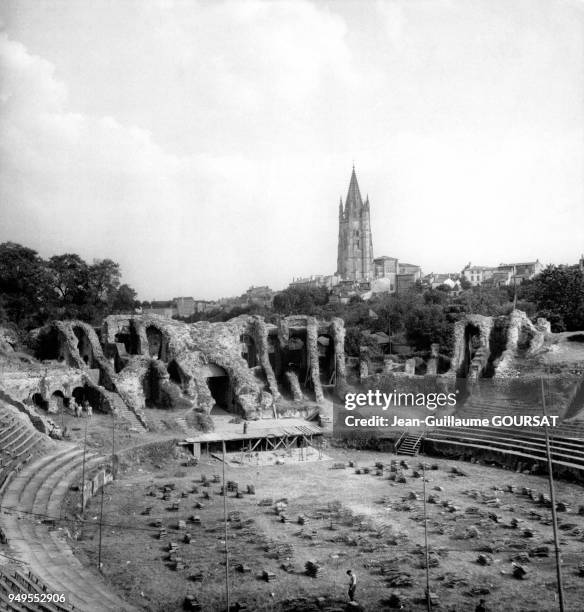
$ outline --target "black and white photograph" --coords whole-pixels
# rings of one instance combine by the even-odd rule
[[[0,612],[582,612],[584,608],[584,0],[1,0],[0,5]]]

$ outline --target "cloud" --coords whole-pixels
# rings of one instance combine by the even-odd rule
[[[0,96],[0,193],[2,202],[0,239],[12,239],[37,248],[45,255],[72,250],[89,259],[109,257],[121,262],[125,278],[145,297],[163,297],[171,292],[219,296],[243,290],[248,279],[282,285],[295,269],[292,260],[276,270],[267,252],[287,258],[291,243],[283,250],[279,234],[285,225],[291,228],[310,258],[310,241],[306,236],[305,210],[310,211],[311,182],[317,183],[318,165],[306,154],[293,161],[289,150],[283,148],[277,159],[267,155],[255,160],[232,146],[220,146],[232,135],[239,143],[256,137],[248,124],[253,116],[261,117],[268,107],[302,114],[302,102],[318,88],[336,57],[342,57],[343,26],[337,18],[325,17],[322,24],[315,8],[304,3],[241,5],[212,19],[235,31],[227,50],[214,41],[209,12],[222,9],[206,9],[198,27],[209,40],[188,40],[179,14],[172,14],[172,24],[162,18],[156,30],[163,53],[182,60],[185,70],[207,48],[204,62],[197,64],[195,82],[209,100],[192,102],[202,115],[196,119],[204,125],[212,114],[219,113],[223,122],[207,136],[217,138],[213,146],[188,147],[175,154],[169,144],[161,144],[152,130],[115,116],[73,108],[71,89],[59,78],[56,66],[2,33],[0,40],[0,59],[3,78]],[[168,82],[157,83],[157,95],[190,100]],[[298,23],[312,42],[294,52],[294,22]],[[280,35],[274,34],[274,25],[279,19],[283,25]],[[116,91],[116,73],[106,89]],[[266,142],[275,133],[267,123]],[[308,182],[298,189],[298,174]],[[174,121],[178,126],[188,107]],[[295,209],[300,211],[297,219],[289,219]],[[140,53],[139,44],[126,52]],[[295,266],[303,255],[296,253]],[[247,120],[240,126],[242,113]],[[156,101],[149,108],[160,108]]]
[[[109,257],[121,262],[125,281],[135,286],[142,298],[163,298],[178,294],[212,297],[241,293],[249,283],[281,287],[293,276],[335,271],[338,194],[345,194],[352,160],[356,163],[362,190],[371,196],[375,252],[418,262],[429,269],[454,268],[472,260],[498,258],[497,251],[542,249],[562,257],[582,232],[582,146],[583,139],[581,21],[535,2],[533,11],[518,1],[504,11],[488,2],[452,2],[384,2],[367,11],[352,3],[264,2],[120,2],[71,3],[57,16],[42,3],[14,12],[7,34],[0,35],[0,240],[15,240],[38,249],[45,255],[74,250],[87,259]],[[492,238],[476,257],[470,252],[480,245],[467,225],[482,225]],[[560,243],[546,240],[546,227],[561,227],[567,238]],[[448,237],[446,247],[438,251],[436,235]]]

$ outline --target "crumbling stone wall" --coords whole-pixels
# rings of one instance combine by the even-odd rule
[[[525,352],[526,357],[534,355],[543,345],[545,340],[546,328],[542,320],[542,329],[534,326],[524,311],[514,310],[509,316],[509,321],[506,347],[496,368],[495,372],[495,376],[500,377],[514,376],[516,374],[514,365],[515,361],[519,355],[520,350],[519,343],[521,333],[528,333],[531,337],[529,342],[529,346]]]
[[[479,331],[480,347],[477,351],[470,365],[468,376],[471,378],[476,378],[481,375],[487,364],[490,355],[489,346],[489,340],[493,324],[493,318],[480,315],[475,315],[469,314],[455,324],[454,329],[454,349],[449,376],[457,376],[463,366],[467,349],[466,344],[466,330],[469,325],[476,327]]]
[[[250,325],[252,333],[251,335],[255,343],[259,362],[265,374],[270,392],[276,401],[280,398],[280,393],[278,389],[276,378],[269,359],[268,328],[264,320],[258,316],[251,317]]]
[[[308,317],[306,329],[307,329],[307,350],[309,361],[310,374],[315,395],[315,400],[319,403],[323,401],[324,397],[320,379],[319,355],[318,346],[318,325],[316,319],[313,317]]]
[[[277,415],[276,404],[281,396],[279,382],[292,389],[293,398],[299,401],[304,398],[298,377],[290,375],[282,365],[286,361],[291,328],[304,339],[302,363],[307,365],[307,373],[317,401],[324,399],[319,366],[318,335],[323,333],[332,338],[337,381],[345,379],[344,347],[344,327],[341,318],[327,324],[312,317],[296,316],[282,319],[278,326],[269,325],[259,316],[242,316],[223,323],[198,322],[191,324],[152,315],[113,315],[104,320],[101,331],[102,345],[94,329],[82,321],[56,321],[31,334],[31,344],[46,360],[42,364],[33,360],[23,368],[10,370],[11,388],[22,401],[32,402],[32,397],[36,392],[46,401],[58,390],[66,400],[78,386],[97,394],[95,408],[127,418],[133,413],[142,424],[146,425],[143,409],[149,399],[157,406],[176,407],[193,406],[195,410],[208,414],[216,403],[207,380],[211,377],[226,376],[229,382],[225,387],[227,407],[247,418]],[[253,340],[259,364],[251,369],[242,354],[241,338],[247,334]],[[270,350],[278,352],[273,357],[281,371],[275,372],[270,359]],[[270,344],[269,338],[277,338],[278,342]]]
[[[337,382],[344,382],[346,378],[346,370],[344,346],[345,338],[345,332],[344,321],[341,319],[336,317],[332,319],[330,326],[331,333],[334,345],[334,353],[336,373],[336,378]]]

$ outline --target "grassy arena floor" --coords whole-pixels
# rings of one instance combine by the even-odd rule
[[[239,499],[228,493],[227,512],[239,512],[228,525],[231,602],[245,602],[250,610],[303,610],[317,597],[326,596],[337,602],[335,609],[345,610],[348,567],[358,575],[357,599],[363,610],[385,610],[389,596],[399,594],[406,610],[422,610],[425,583],[422,479],[411,476],[423,458],[408,459],[405,484],[388,479],[391,454],[328,449],[331,460],[259,467],[226,467],[226,479],[239,482],[240,490],[254,484],[256,493]],[[490,610],[521,611],[557,610],[553,543],[549,509],[520,493],[524,486],[547,495],[547,479],[480,465],[425,458],[439,468],[427,472],[426,495],[435,495],[437,503],[428,504],[428,531],[431,548],[430,571],[431,590],[438,595],[442,610],[469,611],[484,597]],[[185,457],[172,453],[165,457],[146,455],[123,468],[119,479],[105,490],[102,541],[103,573],[117,591],[147,611],[180,610],[186,594],[196,594],[205,611],[225,610],[225,583],[223,505],[219,483],[203,486],[200,479],[222,473],[222,462],[205,455],[197,467],[180,466]],[[578,504],[584,504],[581,486],[557,482],[557,500],[569,504],[569,512],[559,512],[565,594],[568,611],[584,609],[584,578],[577,575],[577,563],[584,560],[584,516],[578,515]],[[73,542],[76,553],[87,563],[97,565],[99,496],[93,499],[84,517],[91,522],[78,530],[79,539]],[[287,522],[283,523],[272,507],[257,505],[263,498],[287,499]],[[334,462],[351,460],[373,469],[370,474],[356,474],[354,468],[332,469]],[[175,571],[168,560],[170,542],[175,542],[186,567]],[[511,558],[523,555],[526,580],[513,579]],[[321,565],[316,579],[304,575],[304,564],[311,559]],[[193,541],[183,544],[184,532],[177,529],[178,520],[185,520]],[[388,579],[396,574],[412,586],[389,587]],[[530,557],[529,552],[541,546],[549,547],[549,557]],[[162,500],[162,486],[172,483],[176,487],[169,500]],[[493,559],[492,565],[482,566],[476,562],[481,550]],[[168,534],[159,539],[154,520],[160,519]],[[269,583],[259,577],[265,569],[276,575]],[[376,475],[375,462],[385,463],[383,476]],[[295,607],[286,601],[297,598],[308,598]],[[250,573],[237,572],[238,564],[248,565]],[[199,515],[201,524],[188,522],[192,515]],[[451,474],[453,466],[467,475]],[[512,518],[519,520],[518,528],[511,528]],[[306,517],[304,525],[298,524],[298,516]],[[516,488],[515,492],[506,491],[507,484]],[[178,510],[170,509],[178,501]]]

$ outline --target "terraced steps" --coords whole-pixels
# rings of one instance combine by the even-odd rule
[[[69,596],[69,600],[80,610],[90,612],[114,611],[119,612],[136,609],[117,596],[97,571],[83,566],[73,554],[68,544],[57,531],[51,529],[40,520],[44,517],[52,517],[58,521],[62,500],[70,485],[81,480],[83,461],[83,449],[69,444],[60,444],[58,448],[30,464],[9,484],[2,500],[2,507],[18,507],[19,513],[0,514],[0,523],[6,535],[14,556],[27,563],[32,571],[53,591],[65,591]],[[107,459],[87,452],[86,457],[86,473]]]
[[[13,408],[0,399],[0,495],[10,481],[34,455],[43,451],[54,444],[46,436],[37,431],[24,415],[14,412]]]
[[[539,432],[530,432],[525,430],[481,427],[461,428],[438,428],[428,433],[425,439],[430,442],[435,442],[497,451],[507,454],[530,458],[536,461],[545,460],[547,456],[544,435]],[[563,439],[555,436],[550,438],[550,450],[553,463],[564,466],[584,471],[584,442],[576,443],[571,439]]]
[[[14,567],[0,566],[0,603],[4,605],[1,609],[11,612],[18,612],[22,610],[26,610],[32,612],[75,612],[77,609],[73,606],[64,602],[42,602],[20,603],[9,600],[8,596],[12,593],[42,594],[48,591],[47,586],[30,572],[26,573]]]

